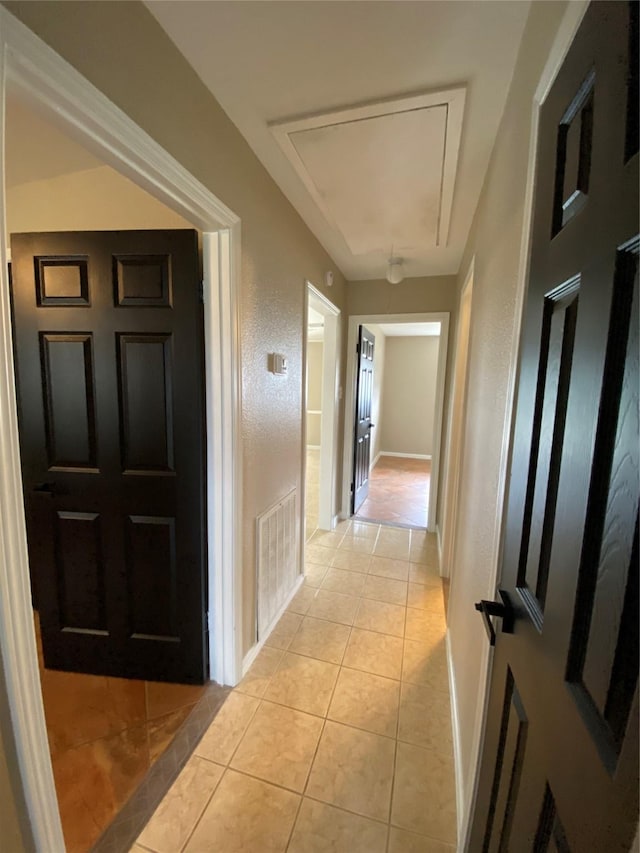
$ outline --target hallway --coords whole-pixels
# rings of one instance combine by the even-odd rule
[[[259,851],[263,853],[318,853],[323,850],[344,853],[453,853],[456,839],[456,811],[442,585],[438,574],[435,538],[426,533],[353,521],[342,523],[336,532],[314,532],[307,546],[306,580],[241,683],[232,693],[133,848],[133,852]]]

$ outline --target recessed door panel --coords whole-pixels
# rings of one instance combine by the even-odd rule
[[[61,630],[66,631],[107,633],[104,568],[101,521],[98,513],[59,511],[55,515],[55,540],[56,572]]]
[[[136,335],[123,334],[118,336],[120,396],[121,402],[121,422],[122,462],[125,473],[173,473],[173,412],[171,335],[140,334]]]
[[[50,468],[65,469],[95,469],[97,464],[97,451],[94,394],[92,334],[58,334],[42,332],[40,336],[40,343],[47,454]]]
[[[175,519],[149,516],[130,516],[127,520],[126,538],[129,586],[130,633],[133,638],[150,638],[168,641],[178,641],[176,603],[177,583]]]

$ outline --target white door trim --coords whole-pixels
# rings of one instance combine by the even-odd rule
[[[309,305],[324,316],[322,407],[320,451],[320,479],[318,527],[324,530],[330,530],[334,527],[338,424],[339,359],[339,325],[340,309],[318,290],[311,282],[307,280],[305,319],[303,341],[303,349],[306,369],[307,337],[306,311]],[[303,528],[305,518],[304,505],[306,490],[306,441],[303,441],[303,451],[305,455],[303,462],[303,505],[302,518]],[[302,405],[306,407],[306,395]],[[304,548],[304,535],[301,539]]]
[[[572,43],[589,4],[589,0],[575,0],[568,4],[552,45],[533,98],[523,222],[518,273],[509,379],[506,410],[509,414],[505,420],[502,441],[501,460],[498,475],[497,501],[492,549],[492,588],[496,588],[499,582],[504,504],[508,474],[521,332],[530,255],[540,107],[545,101]],[[460,780],[465,808],[459,812],[458,828],[459,848],[465,852],[468,848],[477,792],[492,667],[492,659],[487,646],[486,655],[486,678],[483,689],[478,697],[469,765],[469,792],[464,791],[466,779]]]
[[[452,367],[451,401],[447,429],[448,442],[446,467],[447,477],[444,487],[442,507],[442,529],[439,528],[440,559],[441,573],[450,579],[455,553],[455,527],[459,496],[459,486],[464,440],[464,420],[466,409],[468,368],[471,337],[470,312],[467,321],[466,329],[462,328],[464,300],[469,300],[469,313],[472,309],[472,296],[475,256],[469,266],[459,300],[454,361]],[[465,359],[463,364],[459,359]],[[466,340],[461,337],[464,333]]]
[[[351,481],[353,465],[353,427],[355,415],[355,396],[357,363],[356,356],[356,349],[358,326],[362,324],[441,322],[441,329],[438,356],[434,414],[432,460],[427,527],[429,531],[435,531],[440,467],[440,456],[442,436],[444,397],[449,326],[450,316],[448,311],[428,313],[385,314],[351,315],[348,321],[348,329],[346,375],[345,414],[343,456],[342,518],[349,518],[351,514]]]
[[[241,572],[239,543],[241,490],[239,322],[237,292],[239,277],[240,219],[125,114],[71,66],[5,9],[0,7],[0,89],[3,106],[8,88],[99,156],[103,160],[203,231],[204,258],[207,416],[209,573],[211,677],[223,683],[234,684],[241,674]],[[35,849],[63,853],[64,845],[51,765],[42,701],[33,625],[21,478],[5,236],[0,241],[0,421],[3,427],[0,437],[0,645],[21,784]],[[5,235],[6,216],[4,182],[0,182],[0,234]],[[0,118],[0,132],[4,153],[5,120],[3,108]]]

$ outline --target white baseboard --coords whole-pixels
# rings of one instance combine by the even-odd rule
[[[373,469],[379,460],[382,453],[378,452],[374,459],[372,463],[370,463],[370,470]]]
[[[334,515],[332,521],[332,530],[336,528],[341,519],[341,513],[337,513],[339,514]]]
[[[457,701],[456,683],[450,644],[450,633],[447,628],[446,637],[446,644],[451,710],[451,716],[453,740],[454,766],[456,798],[456,803],[458,850],[463,850],[462,846],[465,816],[464,811],[465,802],[464,795],[464,785]]]
[[[281,617],[304,582],[304,574],[301,572],[294,586],[276,615],[265,632],[263,637],[251,648],[243,658],[242,667],[242,677],[245,675],[264,645],[270,634]]]
[[[391,457],[408,458],[427,460],[431,460],[432,456],[431,455],[397,452],[385,451],[381,451],[375,461],[381,456]]]

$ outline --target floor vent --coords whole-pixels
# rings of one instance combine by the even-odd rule
[[[257,518],[257,640],[263,638],[289,595],[300,573],[299,558],[299,526],[296,513],[296,489],[294,489],[281,500]]]

